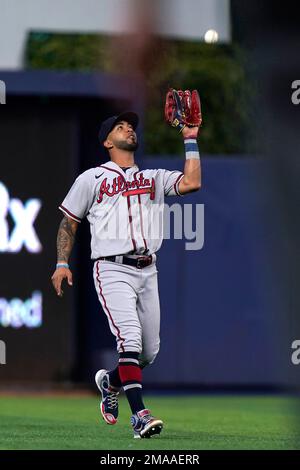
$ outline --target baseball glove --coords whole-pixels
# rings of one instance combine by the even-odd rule
[[[185,126],[192,127],[198,127],[202,124],[201,104],[199,95],[197,90],[193,90],[192,94],[189,90],[183,91],[181,90],[169,89],[166,95],[165,110],[165,118],[168,123],[179,130],[181,132]]]

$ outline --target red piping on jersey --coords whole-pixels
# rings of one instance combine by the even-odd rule
[[[125,182],[126,182],[126,178],[125,180],[124,175],[120,174],[122,173],[117,170],[113,169],[112,169],[103,165],[100,165],[101,168],[104,168],[111,171],[115,172],[120,176],[121,176],[124,181]]]
[[[174,188],[175,192],[178,196],[182,195],[178,192],[179,191],[179,187],[178,190],[177,192],[176,186],[178,182],[180,179],[181,178],[185,175],[182,173],[183,174],[179,175],[175,183],[174,184]]]
[[[65,212],[72,218],[76,221],[80,223],[81,221],[81,219],[76,216],[69,211],[69,210],[64,207],[65,206],[60,205],[59,207],[61,210]]]
[[[97,276],[96,277],[99,284],[100,294],[103,300],[104,306],[107,311],[107,312],[112,324],[116,330],[117,332],[118,339],[119,339],[121,343],[120,345],[122,352],[125,352],[123,344],[124,340],[125,342],[124,338],[121,337],[119,328],[115,325],[114,321],[110,312],[107,306],[105,297],[104,297],[100,280],[99,261],[98,261],[96,265],[97,272]]]
[[[136,250],[136,242],[133,235],[132,217],[130,207],[131,209],[130,202],[130,197],[127,197],[128,213],[129,221],[130,225],[131,239],[133,244],[133,248],[135,252]]]
[[[142,236],[145,248],[145,253],[148,249],[147,244],[145,239],[143,225],[143,221],[141,207],[141,199],[140,194],[138,194],[138,198],[139,210],[140,218],[141,228]]]

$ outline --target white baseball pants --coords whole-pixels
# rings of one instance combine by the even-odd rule
[[[123,352],[132,351],[140,353],[140,365],[143,367],[153,362],[159,350],[160,340],[160,311],[157,276],[157,271],[155,262],[151,265],[142,269],[138,269],[135,267],[105,260],[100,260],[94,262],[94,278],[95,286],[100,302],[108,320],[111,331],[116,338],[118,353]]]

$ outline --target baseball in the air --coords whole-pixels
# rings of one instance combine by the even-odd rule
[[[204,38],[205,42],[208,43],[216,43],[218,40],[219,36],[216,30],[212,29],[210,29],[205,33]]]

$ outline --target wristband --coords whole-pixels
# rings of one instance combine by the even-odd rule
[[[69,265],[66,263],[57,263],[56,266],[56,268],[64,267],[65,268],[69,268]]]
[[[198,144],[196,139],[185,139],[184,141],[185,151],[185,155],[187,160],[190,159],[200,159]]]

